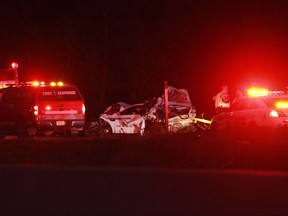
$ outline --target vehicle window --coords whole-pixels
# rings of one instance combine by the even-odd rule
[[[126,109],[119,113],[122,115],[137,114],[141,114],[143,110],[143,107],[142,106],[138,107],[140,106],[136,106],[134,107],[130,107]]]
[[[34,101],[35,99],[35,93],[36,95],[35,91],[31,91],[28,89],[24,88],[20,88],[15,91],[15,100],[18,101],[28,101],[26,102]]]
[[[252,100],[250,104],[249,109],[259,109],[260,107],[258,103],[256,102],[258,101]]]
[[[40,88],[38,100],[41,101],[77,101],[82,100],[82,98],[78,90],[73,86],[64,86],[60,87],[42,87]]]
[[[242,110],[246,100],[244,99],[240,99],[234,103],[232,103],[231,107],[231,111],[237,111]]]
[[[251,109],[251,105],[252,101],[248,99],[244,99],[246,100],[243,100],[243,102],[239,108],[240,110],[244,110]]]

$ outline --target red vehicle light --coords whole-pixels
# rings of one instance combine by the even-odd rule
[[[262,88],[253,87],[247,90],[247,92],[248,96],[251,97],[256,97],[265,96],[269,95],[269,93],[268,89]]]
[[[18,67],[18,63],[15,62],[14,61],[11,65],[13,69],[17,69]]]
[[[83,116],[85,113],[86,109],[84,104],[82,104],[82,110]]]
[[[34,107],[34,115],[36,115],[37,117],[38,113],[38,106],[36,104]]]
[[[57,83],[53,81],[54,82],[50,82],[50,86],[64,86],[64,83],[61,81],[57,82]]]

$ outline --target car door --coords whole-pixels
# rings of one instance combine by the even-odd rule
[[[251,102],[249,98],[245,99],[242,99],[236,102],[238,103],[233,106],[233,110],[231,112],[230,122],[230,126],[234,128],[245,127],[247,126],[251,113],[249,109],[250,105]]]
[[[143,115],[142,117],[143,106],[132,106],[123,111],[119,113],[117,120],[117,124],[115,124],[115,129],[116,133],[123,133],[136,134],[140,133],[142,126],[142,124],[145,124],[144,119]]]

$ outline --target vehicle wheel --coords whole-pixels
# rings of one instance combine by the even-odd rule
[[[113,133],[112,130],[111,126],[107,123],[104,123],[100,125],[100,131],[99,129],[100,136],[102,135],[106,136],[104,135],[111,135]]]
[[[20,120],[19,118],[16,125],[17,131],[17,135],[19,138],[28,137],[28,131],[27,124],[24,118],[20,118]]]

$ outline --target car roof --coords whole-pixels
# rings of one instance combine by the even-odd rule
[[[121,112],[128,109],[132,107],[143,107],[144,103],[139,103],[137,104],[133,104],[123,109]]]

